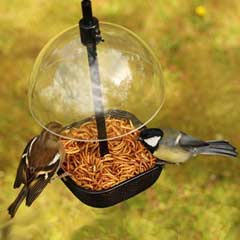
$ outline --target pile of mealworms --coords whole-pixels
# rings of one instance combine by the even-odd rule
[[[62,141],[66,154],[65,159],[62,164],[63,170],[69,174],[76,184],[84,188],[96,191],[110,188],[132,177],[148,170],[154,166],[156,162],[156,160],[148,150],[143,146],[141,142],[137,140],[140,131],[136,131],[125,136],[108,141],[109,153],[102,157],[100,156],[99,149],[99,142],[83,142],[74,140],[62,139]],[[106,126],[108,138],[125,134],[134,129],[134,127],[130,120],[121,120],[110,117],[106,117]],[[81,139],[97,139],[97,129],[95,120],[87,122],[76,128],[72,128],[64,134],[68,136]]]

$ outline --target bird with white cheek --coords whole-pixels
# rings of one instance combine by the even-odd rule
[[[230,157],[237,157],[237,152],[235,147],[228,142],[223,140],[205,141],[195,138],[180,131],[172,129],[163,129],[163,130],[155,128],[146,128],[140,132],[139,139],[148,150],[157,158],[166,162],[171,163],[182,163],[199,154],[216,155],[220,155]]]
[[[63,146],[59,140],[58,136],[51,133],[58,133],[63,129],[62,125],[56,122],[51,122],[44,126],[52,132],[50,132],[44,129],[42,130],[41,134],[31,139],[25,148],[17,170],[16,178],[14,184],[13,188],[19,188],[23,183],[23,187],[14,202],[9,206],[8,211],[11,217],[14,217],[17,210],[22,202],[26,197],[26,205],[30,207],[33,202],[40,194],[50,181],[54,174],[56,173],[65,157],[65,152]]]

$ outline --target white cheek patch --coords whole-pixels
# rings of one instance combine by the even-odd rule
[[[52,161],[48,164],[48,166],[52,165],[58,161],[60,157],[60,155],[58,152],[54,157]]]
[[[159,136],[153,136],[155,137],[148,138],[143,141],[147,142],[145,143],[152,147],[156,147],[157,146],[159,141],[160,141],[161,137]]]

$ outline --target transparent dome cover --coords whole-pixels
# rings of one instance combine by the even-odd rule
[[[135,130],[130,130],[127,134],[137,130],[152,120],[159,111],[163,103],[164,97],[164,87],[161,69],[156,57],[146,44],[141,39],[128,29],[118,25],[107,23],[100,23],[101,32],[104,42],[97,44],[97,49],[101,86],[103,98],[103,103],[105,111],[116,109],[127,111],[135,115],[142,123],[137,126]],[[30,78],[29,95],[29,108],[35,120],[44,128],[46,124],[52,121],[56,121],[66,126],[91,116],[95,114],[94,109],[91,83],[86,46],[81,43],[78,24],[66,30],[55,37],[43,48],[36,61]],[[99,141],[96,139],[75,139],[79,141]],[[110,138],[112,139],[124,136],[120,134]]]

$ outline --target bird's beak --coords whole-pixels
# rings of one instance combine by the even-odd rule
[[[138,137],[137,139],[138,141],[142,141],[144,140],[140,137]]]

